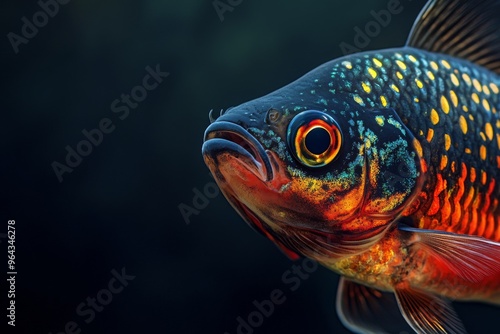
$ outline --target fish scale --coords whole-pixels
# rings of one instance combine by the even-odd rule
[[[267,95],[229,109],[216,120],[211,114],[202,150],[205,161],[226,198],[248,224],[273,242],[291,258],[308,257],[341,275],[336,304],[337,313],[345,326],[356,333],[416,332],[421,333],[467,333],[449,300],[478,301],[500,305],[500,18],[500,0],[430,0],[421,12],[404,47],[359,53],[333,60],[313,70],[297,80]]]
[[[353,56],[347,60],[338,62],[332,70],[330,85],[332,94],[347,93],[358,106],[377,109],[394,108],[401,118],[419,141],[428,171],[428,177],[419,198],[420,205],[412,215],[417,218],[419,228],[432,229],[483,236],[494,241],[500,241],[500,209],[497,199],[500,193],[500,139],[500,100],[498,76],[476,65],[450,57],[408,48],[404,50],[390,50]]]

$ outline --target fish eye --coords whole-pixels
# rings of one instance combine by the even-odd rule
[[[333,161],[339,153],[342,142],[342,135],[339,126],[331,116],[319,111],[310,110],[301,113],[294,117],[288,126],[287,137],[288,143],[295,158],[304,165],[310,167],[321,167],[326,165]]]

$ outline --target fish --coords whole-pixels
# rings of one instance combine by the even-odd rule
[[[475,301],[500,306],[500,2],[495,0],[429,0],[415,22],[405,45],[401,47],[355,53],[325,63],[295,81],[264,96],[222,111],[217,117],[210,113],[210,123],[204,134],[202,153],[205,162],[227,200],[248,225],[271,241],[291,259],[309,258],[341,275],[335,305],[341,323],[354,333],[391,333],[403,331],[421,333],[467,333],[466,328],[453,308],[452,301]]]

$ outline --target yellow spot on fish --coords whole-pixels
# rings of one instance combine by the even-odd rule
[[[487,85],[483,85],[483,91],[486,95],[490,95],[490,91]]]
[[[434,130],[431,128],[429,128],[427,134],[426,140],[429,142],[431,142],[433,138],[434,134]]]
[[[458,98],[456,94],[453,90],[450,90],[450,96],[452,103],[455,108],[458,107],[458,102],[459,104]]]
[[[479,92],[483,91],[482,90],[482,86],[478,80],[477,79],[473,79],[473,84],[475,89]]]
[[[417,63],[417,59],[412,55],[409,55],[408,58],[411,62],[416,63]]]
[[[387,104],[387,100],[386,97],[382,95],[381,97],[380,95],[381,104],[382,102],[383,107],[386,107],[388,103]]]
[[[433,70],[436,71],[439,69],[438,64],[436,62],[432,61],[431,60],[430,64]]]
[[[496,94],[498,94],[500,91],[497,85],[493,83],[490,83],[490,87],[492,91]]]
[[[482,160],[486,160],[487,152],[486,147],[483,145],[481,145],[480,150],[480,156]]]
[[[474,121],[474,118],[472,114],[470,114],[468,115],[470,120],[473,121]]]
[[[416,85],[417,83],[418,88],[422,89],[424,85],[423,84],[419,79],[415,79]]]
[[[446,167],[448,163],[448,159],[447,155],[442,155],[440,163],[440,170],[442,170]]]
[[[397,93],[401,92],[400,91],[398,87],[396,85],[392,84],[391,86],[391,90],[392,89]]]
[[[445,114],[448,114],[450,109],[448,101],[445,96],[441,96],[440,104],[442,109]]]
[[[383,66],[382,62],[379,60],[375,58],[372,59],[374,64],[378,67],[379,67],[379,68]]]
[[[450,149],[451,145],[451,139],[450,135],[446,134],[444,135],[445,145],[445,150],[448,151]]]
[[[434,75],[431,71],[427,71],[426,73],[428,78],[431,80],[435,80],[435,76]]]
[[[480,101],[479,97],[477,93],[473,93],[472,96],[471,95],[473,101],[477,104],[481,103],[480,102]]]
[[[398,79],[402,80],[404,77],[398,70],[396,73],[396,74],[398,78]]]
[[[481,182],[484,186],[486,184],[487,180],[487,173],[484,171],[482,171],[481,176]]]
[[[490,141],[493,139],[494,133],[493,126],[489,122],[485,124],[485,132],[487,136]]]
[[[375,119],[377,123],[381,126],[384,126],[384,117],[382,116],[376,116]]]
[[[499,150],[500,148],[500,134],[498,134],[496,135],[497,141],[497,146]]]
[[[352,66],[352,63],[348,61],[343,61],[342,64],[343,66],[350,70],[350,69],[354,68]]]
[[[367,70],[371,77],[374,79],[377,77],[377,73],[373,68],[369,67]]]
[[[467,154],[471,154],[471,149],[469,148],[465,148],[464,152]]]
[[[451,65],[445,60],[441,60],[441,63],[445,68],[450,69],[451,69]]]
[[[404,69],[405,71],[407,67],[405,63],[399,60],[396,60],[397,65],[401,68],[400,69],[404,71]]]
[[[468,112],[468,108],[465,104],[462,108],[464,112]]]
[[[433,125],[434,125],[438,124],[440,119],[439,120],[439,115],[437,111],[434,109],[432,109],[430,116],[431,121]]]
[[[495,125],[496,125],[497,128],[500,128],[500,120],[497,120]]]
[[[462,76],[463,79],[468,86],[472,85],[471,84],[471,80],[469,75],[465,73],[463,73]]]
[[[364,106],[365,105],[363,100],[359,95],[355,94],[353,98],[354,98],[355,102],[356,102],[362,106]]]
[[[380,98],[380,102],[382,102],[382,106],[386,107],[387,105],[387,100],[384,95],[381,95]]]
[[[459,81],[456,75],[452,73],[450,76],[451,78],[452,83],[456,86],[458,87],[459,85]]]
[[[419,101],[419,100],[416,96],[414,99],[414,102],[418,103]]]
[[[467,122],[464,116],[462,114],[459,119],[459,124],[461,129],[464,135],[465,134],[466,134],[468,130],[468,127]]]
[[[418,157],[421,158],[423,156],[423,152],[422,147],[419,141],[415,138],[413,140],[413,144],[416,151]]]
[[[369,84],[370,83],[362,82],[362,87],[363,89],[366,93],[370,93],[371,92],[371,88]]]
[[[486,141],[486,136],[481,130],[480,135],[483,141]]]
[[[482,102],[484,109],[487,109],[485,110],[490,111],[490,107],[489,102],[485,99],[484,98]]]

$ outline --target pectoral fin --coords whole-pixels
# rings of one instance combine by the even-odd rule
[[[368,249],[383,237],[388,226],[380,226],[364,234],[356,235],[350,239],[346,237],[340,237],[334,233],[322,233],[310,230],[301,230],[295,229],[285,230],[275,238],[284,246],[296,253],[312,258],[337,259],[362,253]]]
[[[343,324],[352,331],[356,333],[391,333],[412,332],[411,328],[401,315],[394,295],[390,293],[385,293],[354,282],[344,278],[341,278],[338,290],[336,306],[338,314]]]
[[[398,226],[401,231],[413,233],[416,244],[428,250],[431,255],[441,261],[446,265],[446,269],[450,270],[463,279],[475,283],[480,282],[484,279],[495,278],[500,279],[500,243],[495,242],[481,237],[429,230],[426,230],[404,226]]]
[[[465,334],[466,330],[449,302],[440,297],[407,287],[403,287],[395,289],[396,297],[401,312],[406,320],[417,333],[428,334]]]

